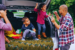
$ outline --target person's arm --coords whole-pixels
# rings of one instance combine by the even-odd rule
[[[59,21],[60,18],[56,10],[54,13],[55,14],[58,21]]]
[[[57,29],[61,30],[59,31],[64,31],[68,30],[70,23],[71,19],[70,21],[67,19],[64,20],[66,21],[62,21],[64,22],[60,25],[58,25],[55,21],[54,17],[52,17],[51,20]]]
[[[61,28],[59,27],[61,26],[57,24],[53,16],[51,19],[51,20],[57,29]]]
[[[10,43],[9,39],[5,36],[3,37],[5,37],[5,41],[9,43]]]
[[[31,27],[34,32],[36,32],[36,29],[35,29],[33,24],[31,22]]]
[[[34,27],[33,31],[36,32],[36,29]]]
[[[60,28],[60,24],[59,26],[56,22],[53,23],[58,30]]]
[[[12,27],[9,20],[8,19],[6,15],[6,12],[1,10],[0,13],[1,14],[1,18],[4,18],[5,22],[6,23],[2,23],[4,24],[2,28],[4,30],[11,31],[12,29]]]
[[[38,5],[38,3],[36,3],[35,9],[37,9]]]
[[[38,3],[36,3],[36,5],[34,9],[35,12],[38,12],[37,6],[38,8]]]
[[[10,21],[8,19],[5,11],[1,10],[0,13],[2,18],[4,18],[5,22],[6,23],[10,23]]]
[[[7,17],[8,16],[4,17],[5,22],[7,25],[7,23],[11,24]]]
[[[52,14],[50,13],[47,15],[46,13],[45,18],[46,18],[50,16]]]

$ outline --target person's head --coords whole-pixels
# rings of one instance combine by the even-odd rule
[[[68,9],[67,5],[61,5],[59,8],[59,12],[61,15],[65,14],[65,16],[68,11]]]
[[[6,12],[4,13],[8,12],[6,10],[6,6],[2,4],[0,4],[0,12],[2,10]]]
[[[28,17],[25,17],[22,19],[23,23],[24,24],[29,25],[30,23],[30,21]]]
[[[38,8],[39,12],[40,10],[45,11],[46,11],[46,4],[45,3],[41,3]]]

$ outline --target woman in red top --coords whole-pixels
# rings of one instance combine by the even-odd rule
[[[47,37],[45,33],[46,28],[45,23],[45,18],[46,18],[50,16],[50,12],[49,15],[46,15],[46,4],[44,3],[40,4],[39,7],[38,6],[38,3],[36,3],[36,5],[34,9],[35,12],[38,12],[37,20],[36,23],[37,21],[38,31],[38,39],[41,39],[40,33],[41,31],[41,26],[43,29],[42,34],[45,39]],[[37,6],[39,8],[37,10]]]

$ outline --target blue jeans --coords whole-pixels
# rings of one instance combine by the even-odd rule
[[[42,32],[45,32],[46,28],[45,24],[41,24],[37,23],[38,29],[38,35],[40,35],[41,29],[42,26],[43,30]]]
[[[65,46],[60,47],[60,50],[69,50],[70,48],[71,43],[67,43],[69,44],[65,44]]]
[[[31,37],[32,35],[33,39],[36,38],[36,32],[35,32],[31,30],[28,29],[24,31],[23,36],[22,38]]]

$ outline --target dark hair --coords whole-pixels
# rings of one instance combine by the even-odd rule
[[[0,10],[4,10],[5,11],[6,10],[6,6],[2,4],[0,4]]]
[[[22,22],[26,22],[24,21],[29,17],[23,17],[22,20]]]
[[[41,3],[38,8],[38,12],[40,15],[40,11],[43,6],[47,4],[43,3]]]

